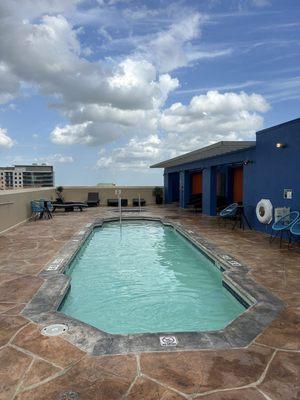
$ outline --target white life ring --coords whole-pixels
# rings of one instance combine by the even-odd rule
[[[273,217],[273,206],[270,200],[268,199],[262,199],[257,203],[256,210],[256,214],[258,221],[264,224],[268,224],[272,221]]]

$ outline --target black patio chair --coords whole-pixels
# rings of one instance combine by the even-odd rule
[[[99,206],[100,203],[99,194],[98,192],[89,192],[87,202],[86,202],[89,207],[92,206]]]
[[[139,206],[139,200],[138,198],[134,198],[132,201],[132,205],[135,206]],[[145,206],[146,205],[146,201],[142,198],[140,198],[140,204],[141,206]]]

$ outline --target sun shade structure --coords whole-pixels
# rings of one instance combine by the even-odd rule
[[[202,148],[182,155],[159,163],[150,166],[150,168],[168,168],[174,166],[191,162],[196,161],[207,159],[212,157],[219,156],[238,151],[243,150],[250,148],[255,147],[256,141],[221,141],[219,142]]]

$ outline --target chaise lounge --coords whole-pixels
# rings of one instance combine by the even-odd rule
[[[107,206],[110,207],[118,207],[118,199],[107,199]],[[126,207],[128,204],[128,200],[126,199],[121,199],[121,205],[122,207]]]
[[[67,212],[73,211],[76,209],[82,211],[83,211],[83,209],[88,207],[88,205],[84,203],[80,202],[65,202],[63,197],[60,197],[56,202],[52,202],[53,210],[54,211],[56,211],[56,209],[64,209],[66,213]]]
[[[202,212],[202,193],[196,193],[198,194],[193,194],[191,195],[189,200],[188,205],[189,206],[193,207],[195,213],[197,211]]]
[[[89,192],[87,202],[86,202],[89,207],[92,206],[99,206],[100,203],[99,194],[98,192]]]
[[[135,206],[139,206],[139,199],[137,198],[133,198],[132,200],[132,204],[135,208]],[[140,204],[141,206],[145,206],[146,205],[146,201],[142,198],[140,198]]]

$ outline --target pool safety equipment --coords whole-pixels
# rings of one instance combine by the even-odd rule
[[[256,214],[258,221],[262,223],[263,224],[270,224],[273,218],[273,206],[270,200],[268,199],[262,199],[257,203],[256,210]]]

